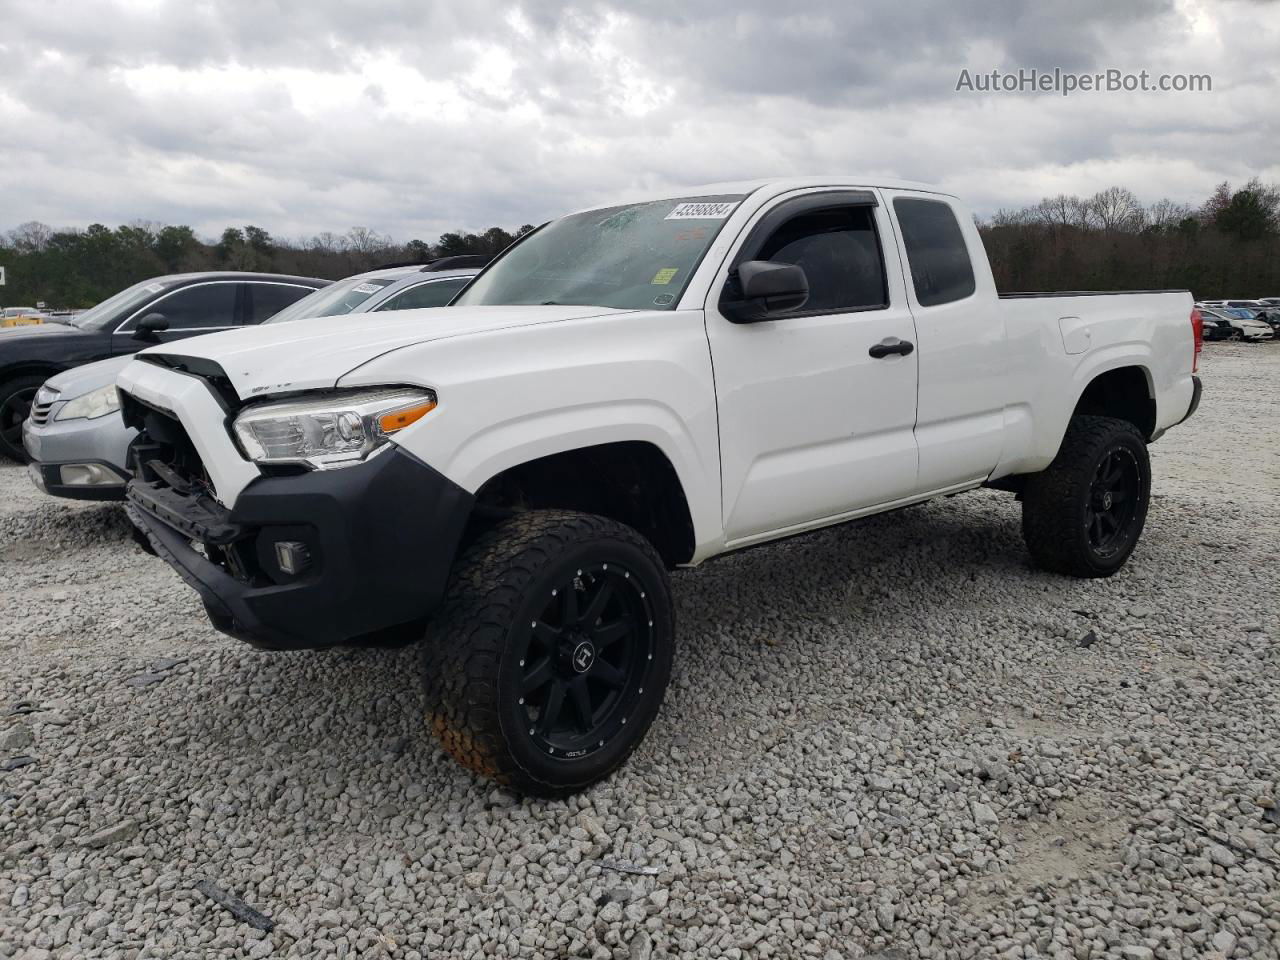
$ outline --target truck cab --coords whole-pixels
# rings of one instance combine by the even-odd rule
[[[922,185],[845,177],[724,184],[567,215],[521,238],[426,324],[404,313],[353,329],[315,320],[302,336],[285,328],[235,332],[142,352],[119,378],[125,419],[145,433],[129,490],[131,516],[155,547],[202,595],[215,627],[266,648],[323,646],[392,633],[421,639],[432,726],[447,750],[470,768],[525,792],[559,795],[600,779],[622,762],[657,713],[670,668],[674,627],[667,570],[726,552],[988,484],[1020,494],[1028,549],[1042,567],[1077,576],[1109,576],[1129,558],[1145,521],[1151,474],[1145,446],[1194,411],[1199,327],[1186,291],[998,295],[972,216],[957,198]]]

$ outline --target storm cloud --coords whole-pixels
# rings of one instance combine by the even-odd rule
[[[936,182],[967,195],[983,213],[1062,191],[1088,193],[1119,182],[1145,198],[1198,202],[1220,180],[1279,179],[1280,4],[1248,0],[1088,0],[1067,4],[996,0],[908,3],[898,0],[782,5],[762,0],[657,0],[644,4],[363,2],[100,0],[0,1],[0,230],[34,218],[58,226],[150,220],[189,223],[209,234],[230,223],[254,223],[287,237],[365,225],[400,238],[433,238],[444,230],[537,222],[565,211],[651,189],[766,175],[870,172]],[[959,72],[1021,69],[1211,74],[1211,93],[957,93]]]

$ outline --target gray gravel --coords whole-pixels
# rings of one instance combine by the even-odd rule
[[[0,468],[0,659],[0,952],[0,956],[133,957],[854,957],[1255,958],[1280,956],[1280,463],[1280,346],[1210,346],[1203,364],[1207,394],[1199,416],[1155,445],[1156,493],[1144,541],[1126,570],[1108,581],[1068,581],[1029,568],[1012,497],[981,492],[725,559],[676,577],[682,643],[668,702],[643,747],[615,778],[568,802],[522,802],[478,783],[443,757],[425,733],[413,651],[254,652],[210,630],[192,593],[161,563],[134,550],[118,508],[42,499],[17,467]]]

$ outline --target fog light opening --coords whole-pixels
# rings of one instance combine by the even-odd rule
[[[299,575],[311,566],[311,553],[306,544],[299,541],[278,541],[273,545],[277,564],[284,573],[291,575]]]
[[[108,467],[99,464],[89,463],[82,464],[63,464],[59,469],[59,476],[62,484],[68,486],[85,486],[118,485],[125,483],[124,479]]]

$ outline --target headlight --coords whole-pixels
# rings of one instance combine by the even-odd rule
[[[73,399],[66,403],[55,416],[55,420],[60,421],[76,419],[93,419],[105,416],[118,411],[120,404],[116,385],[112,383]]]
[[[259,464],[303,463],[319,469],[344,466],[361,461],[389,441],[390,435],[412,424],[436,407],[436,394],[430,390],[407,388],[380,388],[376,389],[334,393],[314,398],[251,406],[238,415],[233,424],[234,432],[245,454]]]

